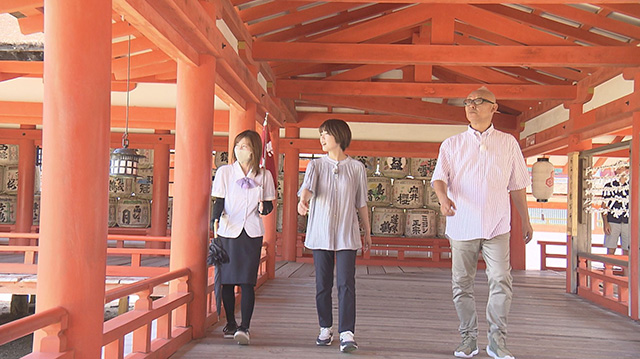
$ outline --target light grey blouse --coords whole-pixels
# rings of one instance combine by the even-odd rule
[[[359,228],[357,210],[367,205],[367,180],[365,166],[360,162],[349,157],[341,161],[336,161],[327,156],[311,161],[307,167],[304,180],[298,194],[304,189],[309,190],[313,195],[310,202],[305,246],[310,249],[335,250],[357,250],[362,246]]]

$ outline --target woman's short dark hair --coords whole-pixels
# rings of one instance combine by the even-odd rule
[[[251,147],[252,158],[250,160],[250,166],[254,174],[259,174],[260,161],[262,156],[262,142],[261,137],[256,131],[250,130],[245,130],[236,136],[234,142],[234,148],[243,138],[247,139]],[[230,162],[232,163],[236,161],[235,150],[231,154],[232,161]]]
[[[321,133],[325,131],[330,135],[334,137],[337,143],[338,143],[344,152],[350,144],[352,134],[348,125],[345,121],[338,119],[329,119],[322,123],[322,124],[319,128],[319,132]]]

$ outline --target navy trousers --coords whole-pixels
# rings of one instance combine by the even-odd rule
[[[319,322],[320,327],[333,327],[332,302],[332,292],[335,264],[337,275],[337,280],[339,317],[339,332],[350,331],[355,333],[356,304],[355,281],[355,268],[356,250],[343,250],[337,251],[317,250],[313,250],[313,254],[316,280],[316,304]]]

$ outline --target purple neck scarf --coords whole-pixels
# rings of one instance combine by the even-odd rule
[[[236,181],[237,184],[241,186],[241,188],[246,189],[250,189],[255,187],[256,186],[256,182],[252,179],[247,177],[244,177]]]

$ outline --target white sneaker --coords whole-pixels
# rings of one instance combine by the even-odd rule
[[[346,331],[341,333],[340,334],[340,351],[345,353],[349,353],[354,351],[358,349],[358,346],[354,339],[354,333],[350,331]]]
[[[248,345],[250,342],[250,336],[249,331],[250,330],[239,327],[237,331],[236,331],[234,335],[234,339],[238,342],[239,345]]]
[[[316,340],[316,344],[319,346],[327,346],[331,345],[333,338],[332,327],[321,327],[320,329],[320,333]]]

